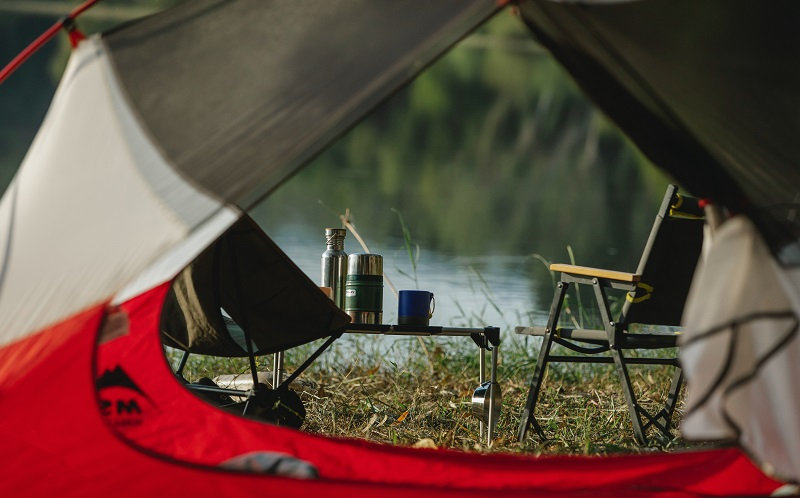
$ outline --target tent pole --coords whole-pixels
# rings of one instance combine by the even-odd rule
[[[6,79],[39,49],[54,37],[57,32],[61,29],[74,27],[74,19],[100,0],[88,0],[72,11],[66,16],[60,19],[32,42],[21,52],[4,67],[0,71],[0,85]]]

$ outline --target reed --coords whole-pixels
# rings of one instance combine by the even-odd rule
[[[419,289],[419,282],[417,270],[421,250],[419,244],[413,242],[409,229],[401,212],[394,208],[390,208],[397,216],[400,224],[404,246],[407,252],[412,271],[412,275],[409,275],[398,268],[398,272],[412,279],[415,284],[415,289]]]
[[[472,289],[483,297],[484,309],[468,310],[456,303],[466,326],[486,325],[482,317],[487,306],[493,307],[506,321],[498,372],[503,397],[502,411],[490,449],[479,433],[479,421],[470,414],[471,394],[478,384],[478,351],[471,342],[452,338],[398,338],[391,343],[374,336],[347,335],[335,342],[301,377],[295,388],[306,406],[307,414],[303,429],[313,433],[411,446],[455,448],[460,450],[544,454],[604,454],[616,452],[637,452],[688,447],[688,443],[678,438],[670,441],[654,440],[648,449],[636,445],[624,398],[612,366],[591,364],[567,367],[554,363],[548,370],[537,409],[537,417],[549,437],[543,441],[534,433],[523,443],[516,442],[516,432],[541,338],[521,338],[508,332],[514,323],[526,323],[529,318],[516,315],[511,321],[500,309],[488,283],[478,269],[473,268]],[[671,373],[669,368],[641,367],[631,370],[631,381],[643,407],[653,412],[663,404]],[[230,373],[245,373],[250,368],[246,359],[225,359],[193,355],[185,367],[185,377],[190,380]],[[419,284],[417,270],[420,253],[400,212],[393,209],[398,217],[415,284]],[[315,342],[289,350],[284,356],[289,372],[302,363],[319,344]],[[574,300],[577,311],[568,308],[569,320],[579,325],[589,318],[579,294]],[[353,233],[367,251],[366,242],[357,234],[347,211],[341,218],[344,226]],[[257,358],[257,369],[271,371],[272,357]],[[549,260],[535,253],[533,258],[549,269]],[[680,421],[684,405],[679,401],[674,419]],[[571,247],[566,247],[572,264],[576,261]],[[177,363],[177,352],[167,352],[172,361]]]
[[[532,366],[529,352],[509,345],[502,350],[499,377],[503,395],[502,410],[492,448],[488,449],[479,434],[479,421],[469,414],[470,395],[477,386],[477,349],[453,338],[438,338],[427,342],[434,369],[414,345],[414,338],[399,339],[389,346],[373,337],[346,336],[302,375],[296,387],[308,411],[303,430],[313,433],[410,446],[443,447],[470,451],[545,454],[604,454],[620,452],[633,453],[691,446],[683,440],[653,441],[649,448],[641,448],[635,442],[624,399],[612,366],[592,365],[567,369],[555,364],[548,370],[536,415],[550,439],[543,441],[533,433],[524,444],[516,442],[516,432]],[[653,409],[663,402],[671,371],[655,367],[642,367],[632,371],[632,382],[645,409]],[[248,372],[247,360],[219,358],[191,356],[184,373],[191,380],[226,373]],[[288,351],[285,365],[290,371],[303,360],[314,344]],[[257,359],[259,370],[271,370],[271,356]],[[679,403],[675,418],[679,421],[683,412],[683,404]]]

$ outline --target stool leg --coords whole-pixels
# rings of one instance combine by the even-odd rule
[[[272,386],[274,390],[281,384],[283,376],[284,362],[283,353],[284,352],[280,351],[273,354],[273,367]]]

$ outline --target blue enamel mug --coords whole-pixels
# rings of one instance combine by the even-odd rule
[[[416,325],[427,326],[435,310],[435,300],[432,292],[420,290],[400,290],[398,298],[398,324],[403,325]]]

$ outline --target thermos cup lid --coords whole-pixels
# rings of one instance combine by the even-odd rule
[[[348,275],[383,275],[382,266],[382,256],[377,254],[359,253],[348,255]]]

